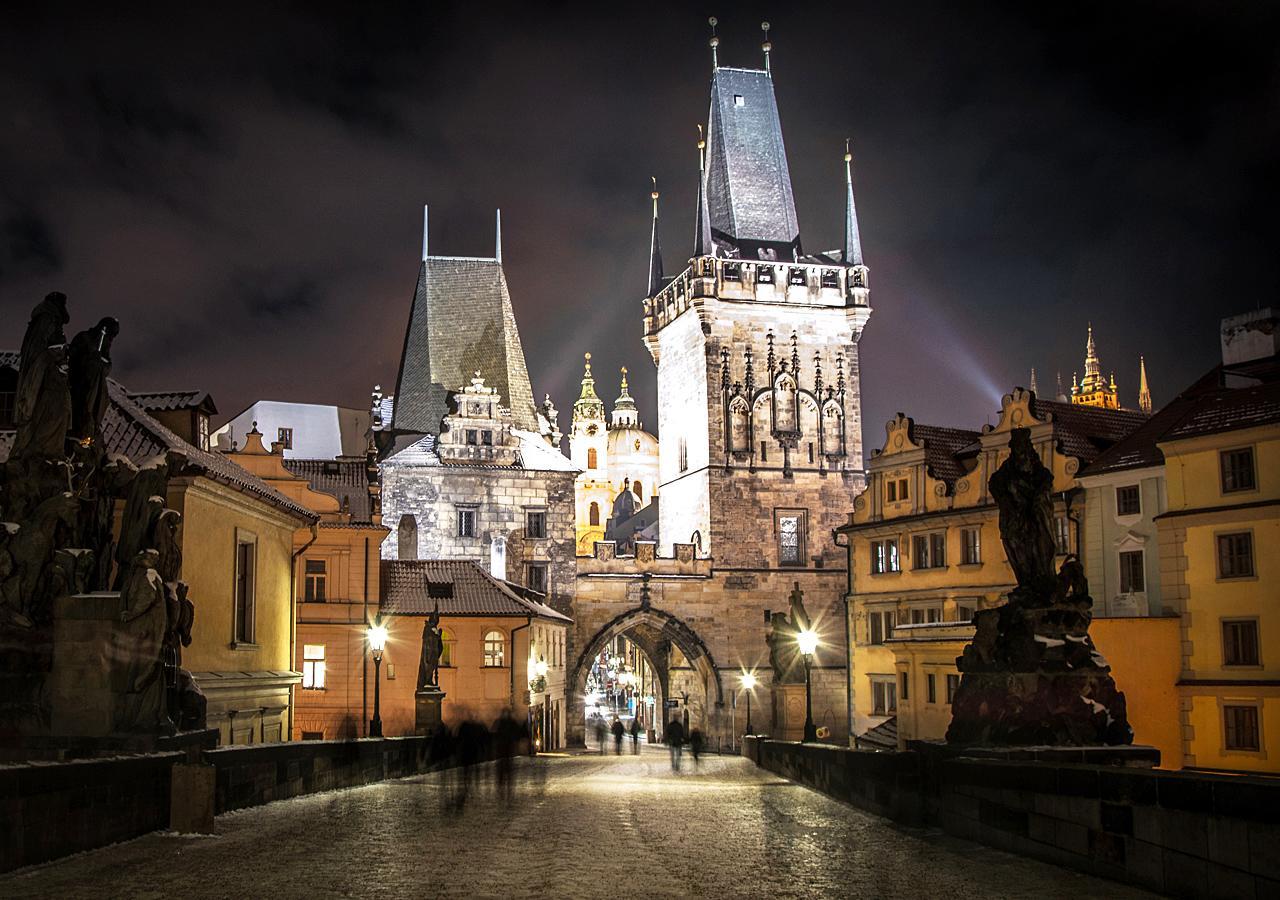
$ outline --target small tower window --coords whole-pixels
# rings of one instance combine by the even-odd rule
[[[587,452],[587,469],[596,469],[598,465],[598,457],[596,448],[589,448]]]
[[[733,99],[735,107],[745,107],[745,99],[743,95],[739,94],[735,94]]]
[[[589,524],[593,526],[598,526],[600,523],[600,508],[598,502],[592,502],[589,507],[589,515],[588,513]]]
[[[643,490],[640,481],[633,482],[633,492],[638,501],[643,501]]]

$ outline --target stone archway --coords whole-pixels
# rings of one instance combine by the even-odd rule
[[[663,709],[663,700],[670,695],[670,673],[667,662],[667,654],[662,652],[664,643],[676,648],[690,664],[701,681],[703,696],[698,699],[703,721],[694,723],[705,729],[714,724],[713,720],[723,706],[724,693],[719,671],[705,643],[687,624],[669,613],[651,607],[639,606],[622,613],[599,629],[578,655],[568,685],[568,738],[576,745],[585,744],[585,699],[586,681],[592,662],[610,641],[621,635],[635,643],[646,656],[658,679],[658,708]]]

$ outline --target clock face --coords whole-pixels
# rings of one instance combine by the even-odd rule
[[[598,425],[592,424],[587,427],[586,431],[589,436],[593,436],[597,434],[598,430]]]

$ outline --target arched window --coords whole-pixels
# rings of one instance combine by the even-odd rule
[[[588,469],[596,469],[598,464],[597,449],[595,448],[588,448],[587,455],[587,465]]]
[[[749,412],[747,402],[739,396],[730,405],[730,449],[734,452],[749,452],[750,448],[749,425]]]
[[[797,399],[796,385],[789,375],[784,374],[777,378],[774,389],[775,407],[774,431],[780,433],[789,433],[797,431],[797,411],[796,407]]]
[[[416,560],[418,556],[417,523],[415,517],[411,514],[403,514],[400,519],[397,530],[398,551],[397,555],[400,560]]]
[[[484,636],[483,647],[483,666],[488,667],[503,667],[505,663],[505,637],[501,631],[488,631]]]
[[[589,508],[589,524],[593,526],[598,526],[600,523],[600,508],[598,502],[591,502]]]
[[[637,501],[643,502],[643,490],[641,482],[635,481],[632,486],[632,489]]]
[[[442,629],[442,650],[440,658],[439,665],[443,667],[452,667],[454,663],[453,659],[454,649],[456,642],[456,636],[448,629]]]
[[[826,454],[843,454],[842,425],[842,415],[840,407],[834,403],[828,403],[823,410],[823,449]]]

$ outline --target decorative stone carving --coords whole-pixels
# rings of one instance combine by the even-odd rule
[[[963,678],[952,704],[952,720],[946,736],[950,744],[994,746],[1045,745],[1115,745],[1132,743],[1133,733],[1128,723],[1124,695],[1118,691],[1107,664],[1088,635],[1092,603],[1080,561],[1071,555],[1055,576],[1051,500],[1052,478],[1031,443],[1029,429],[1015,429],[1010,436],[1010,455],[990,480],[990,490],[999,507],[1001,536],[1018,582],[1003,607],[978,611],[974,617],[976,635],[957,662]]]
[[[72,340],[68,350],[69,376],[71,396],[71,437],[87,447],[99,443],[100,426],[107,402],[107,377],[111,368],[110,346],[119,332],[119,322],[114,318],[106,317],[92,328],[81,332]]]

